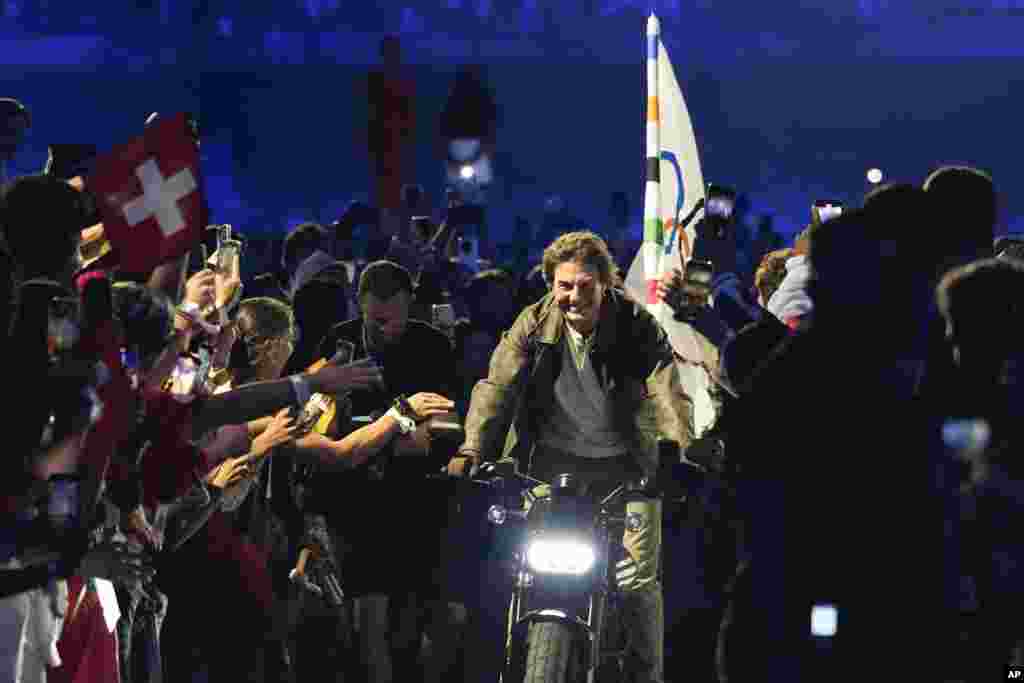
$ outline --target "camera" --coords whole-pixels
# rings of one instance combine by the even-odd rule
[[[300,436],[309,433],[330,409],[330,400],[322,394],[314,394],[300,410],[292,410],[295,417],[295,433]],[[352,362],[355,352],[355,346],[346,340],[338,339],[335,354],[327,361],[327,365],[334,366],[345,365]]]
[[[676,310],[676,320],[690,321],[695,320],[701,310],[707,306],[711,293],[711,285],[714,275],[714,267],[711,261],[693,258],[686,264],[679,304]]]
[[[736,193],[733,189],[709,182],[706,193],[705,210],[707,216],[724,220],[730,220],[735,209]]]
[[[434,304],[432,307],[432,321],[434,326],[444,330],[453,327],[456,323],[454,309],[451,304]]]
[[[706,189],[705,204],[705,212],[704,221],[706,225],[711,228],[713,236],[717,239],[724,239],[727,226],[732,222],[736,204],[736,192],[731,188],[709,182]]]
[[[844,207],[842,202],[837,200],[822,200],[820,199],[815,201],[812,207],[812,221],[816,221],[821,224],[823,224],[841,215],[843,211]]]
[[[415,241],[421,244],[428,244],[433,238],[437,231],[437,227],[429,216],[413,216],[410,220],[410,224],[413,236]]]

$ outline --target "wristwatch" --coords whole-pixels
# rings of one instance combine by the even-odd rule
[[[399,395],[395,400],[393,406],[400,414],[407,418],[411,419],[414,423],[419,422],[415,411],[412,407],[407,398],[403,395]]]
[[[396,420],[402,435],[406,435],[416,430],[416,424],[413,419],[402,414],[397,405],[389,409],[385,414],[385,416],[389,416]]]

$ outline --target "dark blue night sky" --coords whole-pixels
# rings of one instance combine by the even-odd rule
[[[363,132],[367,115],[362,82],[383,32],[400,29],[419,98],[415,179],[438,196],[443,172],[433,152],[437,119],[458,64],[483,62],[502,111],[489,223],[499,241],[509,239],[515,215],[538,219],[545,194],[562,193],[573,212],[598,228],[606,221],[611,191],[627,190],[639,218],[643,183],[643,17],[652,6],[662,14],[662,31],[699,136],[705,179],[731,184],[751,195],[755,212],[776,215],[776,229],[789,234],[804,224],[811,201],[826,196],[855,201],[865,190],[865,170],[878,165],[891,180],[920,180],[936,163],[967,162],[991,170],[1006,202],[1006,230],[1024,231],[1024,203],[1015,192],[1020,177],[1019,117],[1024,108],[1024,49],[1018,41],[1024,26],[1024,1],[864,0],[753,2],[746,0],[643,1],[611,0],[442,1],[411,6],[385,2],[372,9],[339,0],[169,2],[165,0],[99,2],[94,17],[52,0],[0,1],[0,95],[20,98],[32,111],[35,123],[14,171],[41,169],[50,142],[94,142],[105,148],[139,133],[149,111],[194,110],[201,116],[208,191],[215,218],[249,232],[278,231],[303,219],[332,220],[351,198],[368,198],[371,185]]]

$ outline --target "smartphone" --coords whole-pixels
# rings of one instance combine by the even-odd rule
[[[708,216],[726,220],[732,217],[735,208],[736,192],[730,188],[712,183],[708,183],[705,202],[705,211]]]
[[[443,329],[449,328],[455,326],[455,318],[454,309],[451,304],[435,304],[432,308],[432,318],[434,326]]]
[[[79,299],[68,297],[56,297],[49,303],[48,320],[48,346],[51,353],[58,353],[68,351],[74,347],[80,337],[79,314]]]
[[[57,474],[50,477],[49,484],[50,488],[47,513],[52,526],[59,533],[64,533],[76,526],[79,515],[79,493],[80,483],[77,477],[65,474]]]
[[[217,241],[218,245],[228,242],[232,240],[232,226],[229,224],[224,224],[217,226]]]
[[[236,262],[239,257],[241,243],[234,240],[223,242],[219,245],[216,255],[216,261],[214,266],[218,272],[225,273],[230,273],[233,269]]]
[[[811,616],[811,635],[822,638],[830,638],[836,635],[838,628],[838,610],[835,605],[829,604],[817,604],[812,607]]]
[[[702,305],[710,294],[714,271],[713,263],[706,260],[690,259],[685,268],[683,293],[686,298]]]
[[[842,202],[835,200],[816,200],[812,207],[812,221],[816,213],[819,222],[823,224],[841,215],[844,209]]]
[[[337,343],[335,355],[330,359],[329,364],[336,366],[345,365],[353,361],[355,353],[355,345],[343,339],[339,339]]]
[[[411,232],[416,243],[421,244],[427,244],[435,235],[437,231],[437,227],[429,216],[413,216],[410,221],[411,225]]]

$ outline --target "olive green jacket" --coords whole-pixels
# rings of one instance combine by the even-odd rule
[[[600,320],[589,356],[601,385],[610,393],[616,422],[630,445],[630,451],[648,476],[655,474],[658,463],[658,440],[677,440],[684,455],[694,438],[692,401],[683,391],[667,334],[653,316],[619,289],[609,289],[602,303]],[[561,370],[563,356],[559,349],[564,329],[564,315],[550,292],[541,301],[524,309],[510,329],[503,336],[490,361],[489,375],[474,386],[465,423],[466,438],[459,452],[491,462],[500,456],[516,458],[526,470],[538,430],[553,407],[555,381]]]

